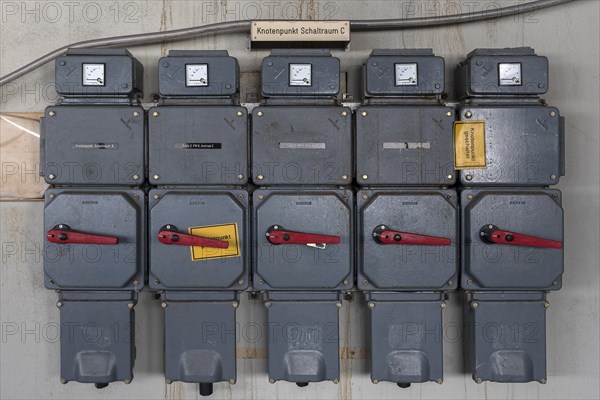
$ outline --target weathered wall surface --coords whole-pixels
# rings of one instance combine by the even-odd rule
[[[371,384],[364,347],[366,314],[362,300],[345,303],[341,311],[342,380],[337,385],[330,382],[309,385],[303,389],[284,382],[269,385],[266,374],[265,311],[261,304],[244,298],[238,312],[240,333],[237,385],[216,384],[214,398],[352,398],[356,399],[379,398],[529,398],[600,398],[599,321],[599,148],[599,23],[600,1],[581,1],[528,15],[457,26],[398,32],[358,33],[352,36],[351,52],[336,51],[344,69],[351,71],[362,63],[373,48],[429,47],[446,59],[449,86],[452,82],[451,69],[475,47],[531,46],[550,59],[551,83],[546,99],[567,117],[567,175],[558,186],[564,193],[566,253],[563,290],[549,295],[548,328],[548,384],[475,384],[462,368],[460,295],[454,293],[445,312],[445,384],[428,383],[401,390],[392,383]],[[136,309],[138,355],[133,384],[116,383],[99,393],[90,385],[59,383],[59,345],[57,341],[58,313],[55,294],[42,287],[42,203],[38,201],[5,201],[0,203],[1,241],[0,299],[2,327],[0,377],[0,398],[38,398],[181,399],[198,397],[196,384],[165,384],[162,373],[162,314],[158,303],[144,292]],[[516,4],[517,0],[503,1],[413,0],[385,1],[275,0],[267,2],[229,0],[201,1],[9,1],[1,0],[0,74],[4,75],[47,51],[76,41],[106,36],[172,29],[227,20],[257,18],[367,19],[450,14]],[[129,49],[145,65],[146,99],[157,90],[156,66],[158,58],[170,49],[227,49],[239,59],[242,72],[257,71],[266,51],[247,52],[245,34],[206,37]],[[53,64],[49,64],[0,89],[2,113],[39,112],[55,101]],[[23,142],[24,163],[15,162],[14,146],[2,154],[2,186],[29,184],[28,190],[15,197],[36,197],[35,176],[26,172],[33,167],[29,140],[8,135],[8,125],[3,120],[0,147]]]

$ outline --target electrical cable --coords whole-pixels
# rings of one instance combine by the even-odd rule
[[[248,20],[215,23],[207,25],[161,32],[156,32],[119,36],[89,40],[73,43],[55,50],[11,72],[0,78],[0,86],[20,77],[65,54],[69,48],[102,47],[121,47],[152,44],[167,41],[176,41],[213,33],[223,34],[244,32],[249,33],[252,21]],[[397,30],[413,28],[422,28],[479,21],[526,13],[567,3],[574,0],[537,0],[528,3],[469,13],[443,16],[422,17],[403,19],[357,20],[350,22],[351,31],[360,32],[386,30]]]

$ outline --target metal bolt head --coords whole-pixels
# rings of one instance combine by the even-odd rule
[[[236,177],[240,180],[244,179],[244,175],[240,174]]]
[[[467,282],[468,285],[472,285],[473,284],[473,280],[472,279],[468,279]]]
[[[261,200],[265,199],[264,198],[264,195],[260,194],[259,196],[258,194],[258,199]]]
[[[555,117],[556,116],[556,112],[555,111],[551,111],[550,114],[551,117]]]
[[[367,115],[367,113],[368,112],[365,111],[361,112],[361,115],[364,117],[368,116]]]
[[[159,180],[160,179],[160,175],[156,174],[152,177],[156,180]]]
[[[59,309],[60,308],[63,306],[63,303],[59,301],[59,302],[56,303],[56,305]]]
[[[473,196],[472,194],[468,194],[467,197],[468,200],[470,200],[474,197]]]
[[[130,384],[131,383],[131,379],[125,379],[124,382],[126,384]]]
[[[447,304],[445,302],[441,302],[440,305],[440,306],[442,309],[446,308]]]
[[[49,116],[54,116],[57,114],[53,111],[49,111]]]
[[[452,178],[453,180],[453,176],[454,175],[451,174],[447,175],[447,179],[451,180]]]
[[[372,383],[374,384],[378,384],[379,382],[379,380],[377,379],[372,379]]]
[[[369,179],[368,178],[368,175],[364,174],[363,176],[362,174],[362,179],[365,180]]]
[[[263,180],[264,178],[264,176],[262,175],[258,175],[257,178],[259,180]]]
[[[261,117],[265,114],[261,111],[258,111],[257,114],[258,117]]]
[[[367,285],[368,283],[369,282],[365,279],[361,282],[363,286],[364,285]]]
[[[269,378],[269,383],[274,384],[275,382],[276,381],[272,378]]]
[[[363,193],[362,198],[363,200],[367,200],[368,199],[368,195],[364,194]]]
[[[441,385],[443,383],[443,379],[439,378],[436,380],[436,383]]]
[[[133,179],[136,180],[138,180],[140,178],[139,175],[135,174],[137,175],[133,175]]]
[[[332,382],[335,384],[338,384],[339,382],[340,381],[336,378],[335,380],[334,378]]]
[[[546,301],[544,302],[544,306],[546,309],[550,307],[550,303]]]
[[[232,307],[234,308],[238,308],[239,306],[239,302],[235,301],[232,303]]]
[[[258,283],[261,285],[265,284],[264,283],[264,280],[262,279],[260,279]]]
[[[471,175],[466,175],[466,179],[467,181],[471,181],[473,178],[473,176]]]
[[[235,114],[240,117],[243,116],[243,112],[241,111],[239,111]]]
[[[49,196],[50,199],[52,199],[56,197],[57,196],[53,193],[50,193]]]
[[[450,280],[446,283],[449,285],[453,285],[454,281],[453,283],[453,280]]]
[[[472,112],[468,111],[465,113],[465,117],[467,118],[471,118],[472,116]]]
[[[169,303],[163,302],[161,304],[162,309],[163,308],[167,308],[168,304]]]
[[[476,379],[475,377],[475,381],[477,384],[481,384],[482,383],[482,379],[478,377]]]
[[[50,179],[55,179],[55,175],[53,174],[51,174],[47,177]]]
[[[345,111],[344,111],[340,114],[344,117],[348,116],[347,115],[347,112]]]
[[[472,303],[471,301],[471,307],[474,309],[478,308],[479,305],[478,302],[473,301]]]
[[[542,384],[546,384],[547,382],[547,380],[542,378],[542,379],[539,380],[539,383]]]
[[[452,112],[450,111],[448,111],[446,115],[449,117],[453,116],[452,115]]]
[[[63,384],[67,384],[68,382],[69,381],[65,378],[60,378],[60,383]]]
[[[155,111],[154,111],[152,115],[155,117],[158,117],[159,116],[159,112]]]
[[[344,175],[340,178],[342,178],[342,180],[347,180],[348,179],[348,175]]]
[[[235,384],[236,383],[236,379],[230,379],[229,382],[231,384]]]
[[[153,197],[156,201],[157,200],[161,197],[157,194],[154,194]]]
[[[135,111],[133,114],[134,117],[137,117],[141,114],[139,112]]]
[[[375,303],[373,302],[369,302],[368,305],[369,308],[373,308],[375,307]]]
[[[343,282],[344,285],[347,285],[349,282],[346,278]]]
[[[550,176],[551,180],[556,180],[557,176],[556,178],[556,175],[552,175]]]
[[[129,309],[133,309],[135,305],[134,303],[128,303],[128,307]]]
[[[271,302],[267,301],[264,303],[265,307],[267,307],[267,308],[271,306]]]
[[[342,303],[340,302],[336,302],[336,306],[337,308],[341,308],[342,307]]]
[[[243,283],[245,282],[244,279],[240,279],[238,282],[239,285],[245,284]]]

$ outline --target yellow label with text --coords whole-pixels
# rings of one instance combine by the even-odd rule
[[[232,257],[240,257],[240,246],[238,234],[238,227],[236,223],[231,223],[229,224],[194,227],[189,227],[189,234],[196,236],[200,236],[206,238],[219,240],[229,242],[229,248],[212,248],[196,246],[191,246],[191,256],[193,261]]]
[[[481,169],[486,168],[485,128],[485,121],[456,121],[454,127],[454,139],[455,169],[459,170],[466,169]]]

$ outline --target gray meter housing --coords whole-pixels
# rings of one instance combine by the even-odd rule
[[[340,62],[338,58],[332,57],[330,51],[326,49],[307,50],[303,49],[273,49],[270,56],[263,59],[262,68],[262,96],[267,97],[276,97],[283,96],[292,97],[321,96],[330,97],[338,95],[340,88]]]
[[[425,96],[440,95],[444,92],[445,64],[443,57],[434,56],[432,49],[374,49],[364,66],[364,97],[411,96]]]
[[[55,62],[55,86],[58,94],[66,97],[71,96],[102,97],[112,96],[123,97],[132,97],[141,96],[143,85],[143,65],[125,49],[108,49],[88,48],[86,49],[69,49],[66,55],[57,58]]]
[[[534,49],[527,47],[521,48],[493,49],[476,49],[468,55],[466,60],[459,65],[456,71],[457,99],[463,99],[469,97],[492,96],[536,96],[546,93],[548,89],[548,61],[546,57],[536,55]]]
[[[159,94],[164,97],[179,96],[213,97],[218,96],[233,96],[239,92],[239,65],[237,59],[229,56],[227,50],[215,50],[213,51],[170,51],[168,56],[161,58],[158,65],[159,85]]]

